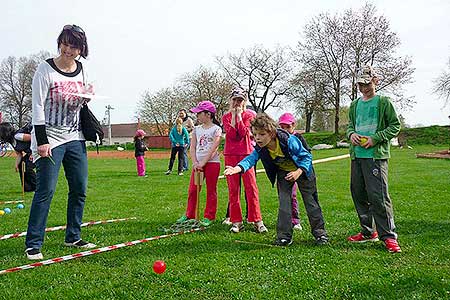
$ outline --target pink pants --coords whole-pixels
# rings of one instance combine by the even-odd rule
[[[217,185],[220,169],[220,163],[216,162],[211,162],[206,164],[203,168],[204,176],[206,183],[206,189],[207,193],[206,200],[206,204],[204,212],[204,218],[211,220],[215,220],[216,216],[217,208]],[[186,216],[190,219],[194,219],[196,212],[196,203],[197,187],[194,180],[194,171],[192,171],[190,179],[188,194],[188,200],[186,212]],[[201,191],[201,186],[199,186],[199,187]]]
[[[262,220],[259,203],[258,188],[256,182],[256,177],[254,168],[252,168],[242,174],[237,174],[230,176],[226,176],[229,193],[229,209],[230,221],[234,223],[237,222],[242,222],[242,215],[240,203],[240,181],[242,176],[243,182],[248,205],[248,222],[257,222]],[[246,155],[227,156],[225,158],[225,165],[230,166],[236,166]]]
[[[144,156],[137,156],[136,158],[137,170],[138,176],[145,176],[146,174],[146,168],[145,163]]]

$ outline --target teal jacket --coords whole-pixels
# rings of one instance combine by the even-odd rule
[[[189,144],[190,143],[189,136],[187,129],[184,127],[182,127],[182,132],[183,133],[179,134],[175,125],[171,130],[169,136],[169,137],[171,141],[172,147],[175,147],[177,143],[178,145],[182,147]]]
[[[370,136],[374,144],[375,149],[374,154],[374,159],[386,159],[390,158],[390,140],[399,134],[401,125],[393,105],[389,98],[384,96],[380,96],[378,107],[378,123],[376,132],[374,135]],[[360,97],[351,103],[349,111],[349,122],[346,134],[347,138],[350,139],[350,135],[355,132],[356,109],[358,101],[360,101]],[[354,147],[350,142],[350,153],[351,159],[355,159]]]

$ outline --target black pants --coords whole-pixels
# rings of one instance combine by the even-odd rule
[[[178,171],[179,173],[183,171],[184,157],[184,147],[182,146],[176,146],[171,148],[171,155],[169,163],[168,170],[172,170],[174,163],[176,154],[178,153]]]
[[[35,169],[35,165],[30,159],[30,154],[26,154],[22,159],[20,164],[19,165],[19,172],[21,183],[24,182],[24,191],[27,192],[34,192],[36,188],[36,175],[34,169]],[[22,171],[23,164],[25,167],[23,171]],[[22,172],[23,172],[24,178],[22,178]]]
[[[316,178],[314,173],[312,173],[309,178],[301,177],[296,181],[302,196],[306,212],[310,225],[312,234],[315,238],[319,238],[321,236],[327,236],[322,210],[319,203],[316,182]],[[292,228],[292,190],[294,182],[291,182],[284,179],[288,172],[281,170],[277,170],[277,185],[279,201],[279,205],[277,229],[277,239],[291,239],[293,231]]]

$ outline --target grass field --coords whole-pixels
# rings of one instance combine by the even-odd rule
[[[284,299],[450,299],[450,160],[415,159],[415,153],[443,149],[435,146],[423,146],[410,150],[393,149],[390,164],[390,193],[394,203],[395,219],[403,254],[389,254],[381,243],[356,245],[347,243],[345,237],[359,231],[357,218],[349,192],[349,159],[315,165],[319,195],[330,239],[329,246],[318,247],[314,245],[303,207],[300,206],[303,231],[295,233],[293,246],[285,248],[236,243],[235,240],[269,244],[274,240],[277,211],[276,192],[264,174],[257,174],[263,218],[270,232],[266,234],[255,234],[247,224],[244,233],[232,234],[218,221],[205,231],[151,242],[57,264],[0,276],[0,299]],[[90,159],[89,165],[88,197],[83,221],[130,217],[134,216],[138,219],[125,222],[83,228],[83,238],[101,247],[162,234],[160,227],[168,226],[184,213],[189,176],[164,175],[168,160],[147,160],[148,178],[137,178],[135,170],[135,161],[130,159]],[[19,177],[13,170],[14,158],[0,158],[0,201],[21,198]],[[0,270],[30,263],[24,256],[24,237],[0,241]],[[0,235],[26,230],[31,194],[26,194],[25,210],[13,209],[12,214],[0,217]],[[66,182],[62,172],[48,219],[48,227],[65,224],[66,198],[67,191]],[[79,252],[63,246],[64,232],[48,232],[42,251],[46,259]],[[222,220],[226,212],[227,194],[226,182],[220,179],[218,220]],[[160,258],[167,263],[167,271],[160,276],[152,272],[152,263]],[[347,150],[325,150],[313,152],[315,159],[345,154]]]

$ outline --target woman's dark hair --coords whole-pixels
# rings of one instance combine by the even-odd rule
[[[86,59],[88,55],[88,46],[86,36],[84,30],[80,27],[76,25],[64,25],[63,29],[58,37],[57,41],[58,51],[62,43],[72,45],[76,47],[76,48],[80,50],[80,56]]]
[[[13,143],[14,137],[14,135],[16,131],[12,125],[11,123],[7,122],[2,122],[4,123],[0,123],[0,141],[11,143]]]

